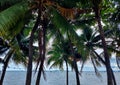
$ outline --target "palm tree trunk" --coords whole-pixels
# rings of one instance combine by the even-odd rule
[[[39,45],[39,54],[40,52],[38,62],[40,61],[41,62],[40,65],[37,77],[36,84],[37,85],[41,84],[40,83],[40,80],[42,72],[44,73],[44,68],[43,70],[45,57],[46,47],[46,35],[45,37],[46,33],[47,24],[47,20],[45,17],[43,21],[41,21],[41,24],[42,26],[39,30],[39,37],[38,35],[39,39],[38,37]]]
[[[92,50],[96,55],[101,62],[106,66],[106,64],[104,60],[98,55],[96,51],[92,49]],[[111,67],[112,74],[114,85],[116,85],[116,80],[114,75],[113,72],[112,68]]]
[[[26,85],[31,85],[32,71],[32,64],[33,50],[33,46],[34,34],[39,25],[40,21],[40,15],[41,17],[40,13],[38,13],[38,17],[34,26],[31,32],[29,43],[29,55],[28,60],[29,58],[28,63],[27,71],[26,80]]]
[[[45,48],[44,44],[46,43],[43,43],[44,39],[43,34],[44,36],[43,32],[44,33],[40,28],[39,35],[39,41],[38,39],[39,43],[39,57],[38,62],[41,62],[40,63],[40,65],[37,77],[36,84],[37,85],[41,84],[40,83],[40,80],[43,69],[44,61],[45,57],[45,49],[43,48]],[[43,51],[44,53],[42,53]],[[38,64],[39,64],[39,63],[38,63]]]
[[[110,64],[109,56],[107,50],[107,46],[105,40],[104,32],[101,24],[100,11],[99,7],[94,7],[95,17],[98,24],[98,28],[99,28],[100,35],[102,42],[104,52],[104,56],[106,65],[107,76],[107,80],[108,82],[107,81],[108,85],[113,85],[113,77]]]
[[[7,57],[4,63],[4,67],[3,68],[1,77],[0,81],[0,85],[3,85],[3,82],[5,75],[8,64],[9,61],[12,55],[13,51],[14,50],[10,50],[7,55],[6,57]]]
[[[85,61],[83,61],[82,64],[80,71],[80,75],[81,75],[83,70]]]
[[[76,61],[72,61],[74,62],[74,66],[76,77],[76,81],[77,85],[80,85],[79,73]]]
[[[79,73],[77,65],[75,58],[75,54],[71,41],[69,31],[67,29],[67,34],[69,41],[70,47],[74,61],[73,59],[73,67],[75,71],[76,77],[76,81],[77,85],[80,85]]]
[[[43,59],[40,64],[40,65],[37,77],[36,81],[36,85],[40,85],[41,73],[42,75],[44,61]]]
[[[69,80],[68,73],[68,67],[67,60],[65,60],[66,66],[66,85],[69,85],[69,81],[67,80]]]
[[[116,82],[115,76],[113,71],[112,68],[111,68],[113,80],[114,85],[117,85]]]

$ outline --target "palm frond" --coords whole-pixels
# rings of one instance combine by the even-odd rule
[[[61,16],[59,12],[53,8],[51,8],[52,17],[51,20],[52,18],[52,23],[56,26],[57,30],[58,28],[62,34],[65,34],[70,33],[70,39],[71,39],[73,44],[78,47],[78,50],[81,55],[82,53],[84,57],[86,53],[85,54],[85,50],[82,49],[84,46],[82,42],[80,40],[78,35],[74,29],[75,29],[73,25],[72,25],[62,16]]]
[[[3,38],[8,39],[12,37],[12,38],[18,33],[13,34],[15,33],[11,33],[14,35],[7,35],[10,33],[11,29],[17,30],[18,31],[22,30],[22,28],[16,29],[18,28],[14,28],[18,22],[19,21],[23,18],[26,12],[27,10],[28,12],[28,7],[27,3],[22,2],[17,4],[13,6],[12,6],[9,8],[1,12],[0,13],[0,36],[5,37]]]
[[[52,17],[51,18],[52,22],[56,27],[56,28],[60,30],[60,32],[64,34],[64,33],[68,31],[66,30],[70,27],[68,23],[67,21],[66,23],[66,19],[60,15],[60,14],[55,8],[51,7],[50,11],[51,10]]]
[[[6,4],[11,4],[11,5],[20,1],[23,1],[21,0],[0,0],[0,5],[3,6]]]
[[[92,37],[93,30],[89,28],[84,28],[83,31],[84,36],[86,37],[87,41],[90,41],[91,35]]]

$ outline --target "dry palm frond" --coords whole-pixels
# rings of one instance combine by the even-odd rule
[[[75,18],[77,14],[81,14],[93,11],[90,9],[86,9],[72,8],[68,8],[70,9],[62,7],[58,5],[57,8],[59,10],[62,15],[63,16],[68,19],[70,19],[70,20]]]
[[[77,14],[81,14],[90,12],[93,10],[91,9],[86,9],[72,8],[66,8],[62,6],[61,6],[57,3],[51,0],[43,0],[42,2],[43,4],[41,5],[46,6],[52,6],[57,8],[57,9],[61,14],[63,16],[69,20],[71,20],[75,18]],[[40,1],[39,0],[35,0],[35,1],[38,5]],[[32,7],[32,8],[36,7],[36,5]]]
[[[58,9],[62,15],[63,16],[67,18],[68,19],[73,19],[74,18],[77,11],[77,10],[73,8],[71,9],[66,8],[59,6],[58,5]]]

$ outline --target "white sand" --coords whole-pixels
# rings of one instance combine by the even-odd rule
[[[54,71],[48,72],[47,70],[46,74],[47,80],[45,81],[42,76],[41,84],[39,85],[66,85],[66,72],[64,71]],[[99,72],[101,73],[101,77],[99,78],[96,76],[94,72],[83,72],[81,77],[80,78],[81,85],[107,85],[106,76],[106,72]],[[24,71],[10,71],[8,72],[7,73],[4,81],[4,85],[25,85],[26,72]],[[75,73],[70,71],[69,74],[69,85],[76,85]],[[120,72],[114,72],[116,78],[117,84],[118,85],[120,85]],[[32,83],[32,85],[35,85],[35,77],[37,76],[33,76]]]

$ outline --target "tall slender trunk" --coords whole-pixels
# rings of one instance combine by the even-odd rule
[[[74,62],[74,68],[76,76],[76,81],[77,85],[80,85],[79,73],[78,68],[76,61],[72,61]]]
[[[116,82],[115,76],[113,71],[112,68],[111,68],[113,81],[114,85],[117,85]]]
[[[98,55],[96,51],[92,49],[92,50],[96,55],[101,62],[106,66],[106,64],[104,60]],[[116,85],[116,80],[112,69],[111,67],[113,81],[114,83],[114,85]]]
[[[80,76],[82,73],[85,61],[83,61],[82,64],[80,71]]]
[[[40,85],[41,73],[42,75],[44,61],[43,59],[41,63],[40,64],[40,65],[37,77],[36,81],[36,85]]]
[[[67,60],[65,60],[66,66],[66,85],[69,85],[69,81],[67,80],[69,80],[68,73],[68,65]]]
[[[69,39],[70,48],[72,53],[73,59],[73,67],[75,71],[76,77],[76,81],[77,85],[80,85],[79,73],[77,63],[75,58],[75,54],[72,43],[71,42],[70,35],[67,29],[68,40]]]
[[[42,22],[41,20],[41,24],[42,26],[40,30],[39,28],[39,37],[38,35],[39,39],[38,37],[39,45],[39,54],[40,52],[38,62],[40,61],[40,65],[37,77],[36,84],[37,85],[41,84],[40,83],[40,80],[42,72],[44,73],[44,68],[43,70],[45,57],[46,47],[46,36],[45,38],[47,25],[47,20],[45,17]]]
[[[99,7],[94,7],[95,17],[98,24],[98,28],[99,28],[100,35],[102,42],[104,52],[104,56],[106,65],[107,77],[107,84],[109,85],[113,85],[113,77],[110,64],[109,56],[107,50],[107,46],[105,40],[104,32],[101,24],[100,11]]]
[[[5,75],[8,64],[13,52],[13,50],[10,50],[7,55],[6,57],[7,57],[4,63],[4,67],[3,68],[1,77],[0,81],[0,85],[3,85],[3,82]]]
[[[45,48],[44,43],[45,45],[44,41],[45,37],[44,39],[44,33],[42,29],[40,29],[39,36],[39,41],[38,39],[39,43],[39,57],[38,62],[41,62],[39,63],[41,64],[37,63],[40,65],[39,68],[37,77],[36,81],[36,85],[39,85],[40,84],[40,80],[43,69],[44,62],[45,56]]]
[[[41,13],[38,11],[38,16],[35,24],[31,32],[29,43],[29,55],[28,60],[29,58],[28,63],[27,71],[26,80],[26,85],[31,85],[32,71],[32,65],[33,51],[33,46],[34,34],[38,27],[39,26]]]

